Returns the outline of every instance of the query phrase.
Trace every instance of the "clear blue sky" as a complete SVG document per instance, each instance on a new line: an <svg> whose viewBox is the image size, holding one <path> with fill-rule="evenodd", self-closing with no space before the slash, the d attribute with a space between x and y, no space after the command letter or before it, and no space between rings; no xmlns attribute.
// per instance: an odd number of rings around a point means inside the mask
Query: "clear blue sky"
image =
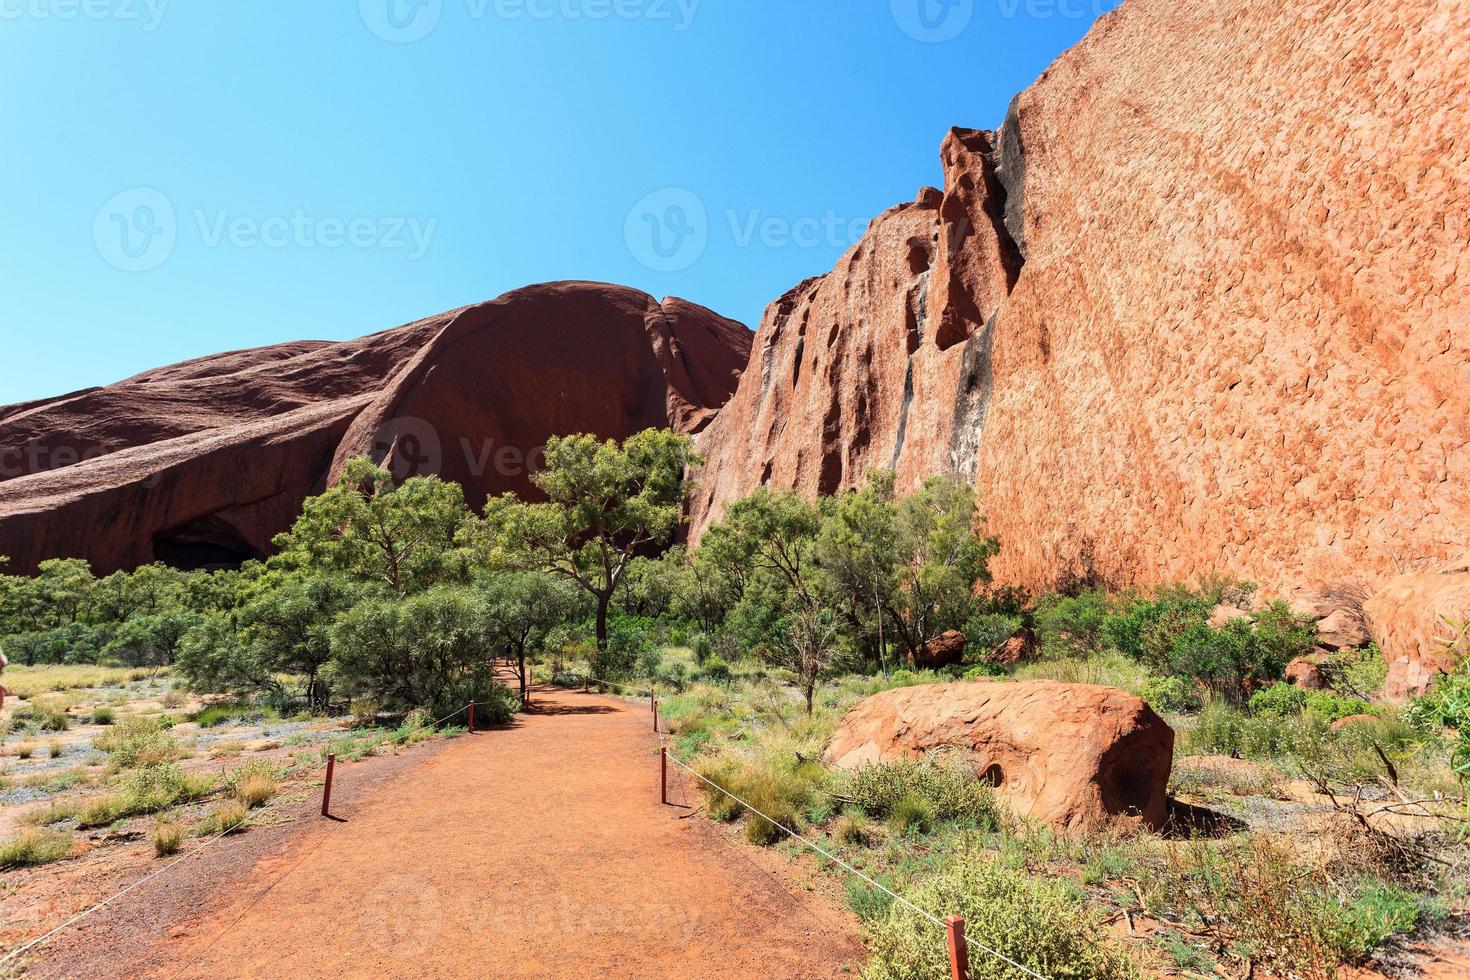
<svg viewBox="0 0 1470 980"><path fill-rule="evenodd" d="M681 295L754 326L766 304L803 278L828 270L866 219L941 178L936 151L948 126L996 127L1008 102L1117 0L250 0L0 0L0 197L0 404L60 393L205 353L295 339L355 337L539 281L580 278L626 283L657 295Z"/></svg>

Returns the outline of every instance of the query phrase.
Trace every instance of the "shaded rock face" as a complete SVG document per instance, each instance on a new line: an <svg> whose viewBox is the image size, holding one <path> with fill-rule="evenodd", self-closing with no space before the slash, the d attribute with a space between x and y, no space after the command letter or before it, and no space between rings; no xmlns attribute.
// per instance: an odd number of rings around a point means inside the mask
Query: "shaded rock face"
<svg viewBox="0 0 1470 980"><path fill-rule="evenodd" d="M1427 567L1462 552L1470 530L1470 47L1441 41L1470 35L1470 7L1419 0L1379 0L1361 5L1129 0L1015 99L998 133L956 130L943 142L944 188L884 213L829 274L802 284L768 308L756 336L754 360L731 401L701 439L708 461L694 510L694 538L732 501L763 484L818 494L857 485L875 468L896 469L900 492L939 472L971 480L1004 550L992 567L1001 581L1037 589L1094 584L1124 587L1230 572L1283 597L1305 588L1352 588L1371 596L1406 568Z"/></svg>
<svg viewBox="0 0 1470 980"><path fill-rule="evenodd" d="M966 635L958 630L949 630L920 645L917 651L909 656L908 660L911 667L922 670L938 668L963 663L966 646Z"/></svg>
<svg viewBox="0 0 1470 980"><path fill-rule="evenodd" d="M1142 700L1113 688L1045 681L1023 682L966 682L908 687L880 693L857 703L842 720L824 750L824 760L840 768L852 769L942 750L966 752L977 776L994 784L998 798L1017 814L1074 831L1109 823L1161 829L1166 819L1166 789L1171 767L1174 733Z"/></svg>
<svg viewBox="0 0 1470 980"><path fill-rule="evenodd" d="M220 355L154 371L111 386L0 410L0 445L7 453L0 474L0 552L14 559L10 571L27 572L49 557L86 557L100 573L163 559L182 568L224 565L267 554L272 536L290 527L305 497L326 488L347 460L368 454L404 477L432 472L461 482L472 505L499 491L529 492L539 449L550 436L584 431L616 439L653 426L697 433L729 396L749 356L750 333L739 324L676 298L662 302L624 287L574 282L528 287L495 300L345 343L305 342Z"/></svg>

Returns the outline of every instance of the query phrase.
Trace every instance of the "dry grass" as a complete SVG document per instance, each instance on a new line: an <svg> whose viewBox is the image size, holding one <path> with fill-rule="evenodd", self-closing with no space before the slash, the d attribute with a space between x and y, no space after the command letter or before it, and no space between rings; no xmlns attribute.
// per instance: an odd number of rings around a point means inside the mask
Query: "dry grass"
<svg viewBox="0 0 1470 980"><path fill-rule="evenodd" d="M249 810L243 803L236 801L228 801L220 804L211 810L195 828L195 832L202 836L213 836L242 830L249 816Z"/></svg>
<svg viewBox="0 0 1470 980"><path fill-rule="evenodd" d="M73 836L68 833L43 829L28 828L0 845L0 870L40 865L63 859L71 855L75 845Z"/></svg>
<svg viewBox="0 0 1470 980"><path fill-rule="evenodd" d="M180 847L184 834L184 829L181 823L170 820L160 820L154 824L150 837L156 855L162 857L176 853Z"/></svg>
<svg viewBox="0 0 1470 980"><path fill-rule="evenodd" d="M43 665L35 666L11 665L5 671L5 685L15 696L29 700L41 695L76 689L117 686L151 677L159 672L151 669L102 667L93 665Z"/></svg>
<svg viewBox="0 0 1470 980"><path fill-rule="evenodd" d="M235 788L236 799L248 809L254 809L262 806L274 796L278 787L277 780L272 776L263 772L248 774L238 781Z"/></svg>

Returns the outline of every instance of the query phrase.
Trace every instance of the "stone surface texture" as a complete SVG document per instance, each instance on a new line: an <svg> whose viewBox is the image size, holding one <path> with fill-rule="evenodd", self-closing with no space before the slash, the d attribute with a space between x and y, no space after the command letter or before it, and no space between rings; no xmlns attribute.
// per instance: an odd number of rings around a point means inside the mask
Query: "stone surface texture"
<svg viewBox="0 0 1470 980"><path fill-rule="evenodd" d="M825 761L845 770L948 750L964 752L978 775L995 785L998 798L1015 813L1072 831L1114 823L1127 827L1162 828L1167 816L1166 789L1172 762L1174 731L1141 700L1115 688L1044 681L1020 682L965 682L907 687L883 692L857 703L842 720L824 750Z"/></svg>
<svg viewBox="0 0 1470 980"><path fill-rule="evenodd" d="M750 333L741 325L680 299L662 301L624 287L572 282L537 286L344 344L304 342L219 355L161 369L107 387L0 409L0 446L6 447L7 468L0 476L0 553L13 558L9 571L27 572L48 557L86 557L100 573L162 559L188 567L224 563L267 553L273 536L291 525L306 495L321 491L350 458L369 454L403 477L432 472L463 482L472 505L505 490L528 492L537 452L549 436L583 431L618 439L650 426L697 432L729 396L749 356Z"/></svg>
<svg viewBox="0 0 1470 980"><path fill-rule="evenodd" d="M999 580L1040 590L1073 583L1134 586L1224 572L1258 582L1270 596L1323 588L1374 594L1400 574L1431 569L1461 553L1470 534L1470 51L1470 6L1422 0L1263 6L1241 0L1128 0L1016 98L998 131L953 130L941 148L945 187L883 213L829 274L800 284L766 310L741 387L701 439L709 461L694 509L694 539L735 499L762 484L819 493L858 485L875 468L895 469L901 491L938 472L970 479L1004 549L994 566ZM1399 647L1424 647L1423 633Z"/></svg>

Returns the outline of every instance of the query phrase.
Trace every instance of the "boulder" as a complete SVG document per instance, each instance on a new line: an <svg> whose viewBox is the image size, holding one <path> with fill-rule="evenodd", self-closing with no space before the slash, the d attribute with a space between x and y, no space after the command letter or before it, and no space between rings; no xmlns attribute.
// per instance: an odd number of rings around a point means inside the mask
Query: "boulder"
<svg viewBox="0 0 1470 980"><path fill-rule="evenodd" d="M1379 721L1378 716L1371 714L1361 713L1343 717L1331 723L1330 730L1335 732L1358 725Z"/></svg>
<svg viewBox="0 0 1470 980"><path fill-rule="evenodd" d="M1364 646L1371 640L1360 613L1352 609L1339 607L1317 622L1317 643L1331 650L1350 649Z"/></svg>
<svg viewBox="0 0 1470 980"><path fill-rule="evenodd" d="M1252 617L1249 612L1232 605L1218 605L1213 609L1207 623L1211 628L1220 629L1224 627L1230 622L1243 619L1248 620Z"/></svg>
<svg viewBox="0 0 1470 980"><path fill-rule="evenodd" d="M1462 635L1457 625L1470 621L1470 568L1456 562L1445 570L1405 574L1395 578L1363 604L1369 630L1381 649L1389 668L1384 693L1393 699L1424 693L1438 674L1456 668L1470 652L1470 636Z"/></svg>
<svg viewBox="0 0 1470 980"><path fill-rule="evenodd" d="M1300 687L1304 690L1315 691L1326 690L1329 686L1327 677L1316 662L1308 657L1294 659L1287 667L1285 673L1285 679L1287 683Z"/></svg>
<svg viewBox="0 0 1470 980"><path fill-rule="evenodd" d="M933 669L963 663L966 642L965 634L956 630L950 630L921 644L917 651L909 655L910 666L916 669Z"/></svg>
<svg viewBox="0 0 1470 980"><path fill-rule="evenodd" d="M749 355L750 333L741 325L679 299L656 300L636 289L570 281L529 287L486 302L352 341L292 343L208 357L149 372L110 386L0 409L0 447L8 447L0 474L0 552L14 559L7 572L30 572L47 557L84 557L101 574L159 560L189 568L229 565L270 553L272 537L291 526L306 496L321 492L351 458L367 454L403 477L432 473L461 483L472 506L506 490L535 495L530 479L548 436L585 432L617 439L654 426L697 433L731 394Z"/></svg>
<svg viewBox="0 0 1470 980"><path fill-rule="evenodd" d="M1038 651L1038 639L1034 631L1026 627L1021 627L1009 638L991 650L984 658L987 662L998 666L1009 667L1033 658Z"/></svg>
<svg viewBox="0 0 1470 980"><path fill-rule="evenodd" d="M1048 681L928 684L886 691L859 702L844 717L825 747L823 759L838 768L851 769L944 750L962 752L978 777L994 784L999 799L1016 814L1072 831L1112 824L1160 829L1166 821L1166 792L1175 733L1144 701L1115 688Z"/></svg>

